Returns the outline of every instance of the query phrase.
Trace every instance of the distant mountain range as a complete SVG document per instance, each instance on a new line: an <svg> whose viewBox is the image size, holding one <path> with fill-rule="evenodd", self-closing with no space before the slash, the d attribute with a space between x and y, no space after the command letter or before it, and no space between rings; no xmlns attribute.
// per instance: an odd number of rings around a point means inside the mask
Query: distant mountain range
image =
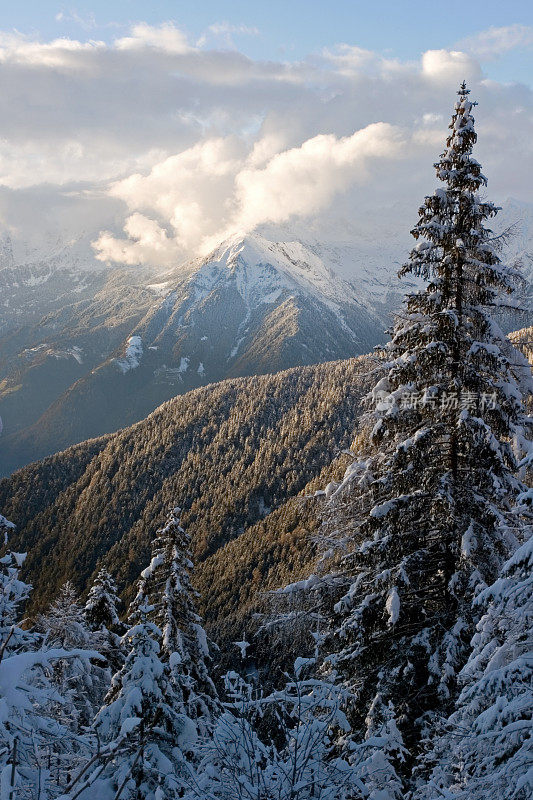
<svg viewBox="0 0 533 800"><path fill-rule="evenodd" d="M357 262L357 248L348 244L311 245L297 240L282 242L254 234L225 242L206 258L191 261L156 277L150 270L69 270L59 266L5 267L0 272L10 311L0 343L0 360L4 377L0 385L0 413L5 427L0 442L0 474L87 438L118 429L142 418L165 400L199 386L231 377L275 372L292 366L324 362L369 352L382 339L392 310L398 306L403 288L386 270L359 269L357 281L344 279L338 274Z"/></svg>
<svg viewBox="0 0 533 800"><path fill-rule="evenodd" d="M367 353L384 338L384 333L409 284L396 278L398 264L406 254L395 230L380 235L378 221L361 221L351 242L342 237L342 225L333 232L338 241L307 240L294 229L273 228L225 241L207 257L186 262L164 273L148 268L104 268L90 256L89 235L73 242L48 244L48 254L22 251L5 238L0 243L0 418L4 427L0 439L0 475L82 440L110 432L141 419L165 400L194 388L231 377L270 373L294 366L324 362ZM533 290L533 207L510 200L498 217L498 232L513 224L513 236L507 244L506 258L521 260L527 285L522 300L530 307ZM509 314L504 322L509 331L529 323Z"/></svg>

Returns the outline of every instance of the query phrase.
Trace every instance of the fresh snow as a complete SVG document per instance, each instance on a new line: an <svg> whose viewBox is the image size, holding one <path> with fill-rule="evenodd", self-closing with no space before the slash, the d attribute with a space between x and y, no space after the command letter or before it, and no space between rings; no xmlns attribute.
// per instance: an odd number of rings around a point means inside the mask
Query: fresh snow
<svg viewBox="0 0 533 800"><path fill-rule="evenodd" d="M389 593L386 602L386 609L389 615L388 622L389 625L394 625L398 621L400 610L400 600L398 592L396 587L393 587Z"/></svg>
<svg viewBox="0 0 533 800"><path fill-rule="evenodd" d="M399 282L382 263L376 270L362 267L362 275L355 274L352 280L342 276L354 271L354 266L365 262L357 246L349 243L311 243L298 239L274 241L254 231L246 235L235 235L223 242L205 258L193 262L193 272L188 280L187 293L194 302L202 301L215 287L233 281L248 310L255 304L272 304L278 301L285 291L288 295L301 294L310 295L328 306L348 332L340 307L348 303L357 303L373 313L377 304L385 303L391 292L400 293Z"/></svg>
<svg viewBox="0 0 533 800"><path fill-rule="evenodd" d="M138 367L140 363L143 353L143 348L141 336L135 335L129 338L126 349L124 358L116 360L117 365L123 374Z"/></svg>

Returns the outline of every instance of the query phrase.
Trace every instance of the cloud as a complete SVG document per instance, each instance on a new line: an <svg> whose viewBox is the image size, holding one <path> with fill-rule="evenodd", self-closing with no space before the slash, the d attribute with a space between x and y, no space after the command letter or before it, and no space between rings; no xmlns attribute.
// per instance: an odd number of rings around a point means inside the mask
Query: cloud
<svg viewBox="0 0 533 800"><path fill-rule="evenodd" d="M0 31L0 63L9 64L18 64L33 67L39 67L60 70L78 71L85 69L86 63L80 56L105 48L104 42L98 41L81 42L65 38L57 38L48 43L41 43L19 33L8 33Z"/></svg>
<svg viewBox="0 0 533 800"><path fill-rule="evenodd" d="M146 23L138 23L132 27L130 36L116 39L115 46L118 50L135 50L147 48L153 48L171 54L183 54L191 51L192 49L188 42L185 34L177 27L172 23L166 23L156 26L151 26Z"/></svg>
<svg viewBox="0 0 533 800"><path fill-rule="evenodd" d="M260 32L258 28L254 26L248 26L243 24L237 25L226 22L218 22L209 26L196 43L198 47L204 47L211 42L220 42L226 47L232 49L236 47L234 36L258 36Z"/></svg>
<svg viewBox="0 0 533 800"><path fill-rule="evenodd" d="M525 49L533 47L533 26L528 26L521 24L514 24L509 26L499 27L493 27L481 32L476 35L462 40L459 45L478 59L485 60L491 60L515 49Z"/></svg>
<svg viewBox="0 0 533 800"><path fill-rule="evenodd" d="M214 231L224 224L225 205L231 196L234 179L247 155L245 149L236 137L209 139L156 164L146 176L138 173L115 183L109 189L110 195L123 201L130 210L155 215L172 229L175 245L180 247L182 253L192 252L207 234ZM108 237L96 247L102 261L114 260L115 246ZM169 250L164 246L161 251L163 260L156 263L165 263ZM140 235L139 253L144 247L144 238ZM156 229L151 229L151 236ZM132 257L128 250L128 258Z"/></svg>
<svg viewBox="0 0 533 800"><path fill-rule="evenodd" d="M1 220L19 235L45 239L45 227L91 232L101 258L129 264L145 261L166 265L194 255L230 232L269 224L312 229L319 236L329 236L335 221L346 215L352 225L366 216L391 220L387 207L416 210L422 197L436 185L432 164L442 147L458 83L466 78L479 107L475 110L479 140L476 154L489 178L491 196L500 201L509 195L528 200L533 156L530 132L533 119L532 89L520 84L506 85L485 79L473 45L426 51L417 61L397 61L346 42L296 62L253 60L235 49L220 49L225 36L256 35L255 31L216 23L201 46L172 22L154 26L139 21L126 34L106 43L82 38L45 40L0 31L1 118L0 161ZM479 34L477 44L489 35L493 52L507 42L526 42L526 34L512 26L513 35Z"/></svg>
<svg viewBox="0 0 533 800"><path fill-rule="evenodd" d="M137 174L110 187L110 195L124 201L135 213L128 218L124 229L132 241L116 238L106 232L94 244L98 260L134 264L148 259L162 266L168 265L181 252L207 251L236 231L245 232L265 223L282 223L325 210L335 195L368 180L377 163L402 156L401 132L387 123L374 123L348 137L338 138L333 135L319 135L304 142L301 146L271 155L263 164L256 145L248 156L233 138L208 140L158 164L145 176ZM153 218L140 215L140 211L159 218L172 232L171 237Z"/></svg>
<svg viewBox="0 0 533 800"><path fill-rule="evenodd" d="M121 239L114 237L112 233L104 230L93 244L98 260L114 262L129 265L136 265L144 263L168 266L176 262L182 251L177 241L173 238L168 236L167 232L155 221L139 213L134 213L125 220L124 231L127 235L128 239Z"/></svg>
<svg viewBox="0 0 533 800"><path fill-rule="evenodd" d="M401 140L399 131L387 123L374 123L348 137L339 139L333 135L319 135L308 140L299 147L287 150L272 157L262 169L243 169L236 177L236 195L239 211L235 224L245 230L249 230L264 222L285 222L293 216L311 215L327 207L334 195L347 189L355 183L363 183L370 177L371 161L398 157L401 151Z"/></svg>
<svg viewBox="0 0 533 800"><path fill-rule="evenodd" d="M427 50L422 57L422 72L424 76L433 81L451 85L455 85L463 80L470 82L479 81L482 76L481 68L478 62L465 52L453 50L439 49L441 50Z"/></svg>

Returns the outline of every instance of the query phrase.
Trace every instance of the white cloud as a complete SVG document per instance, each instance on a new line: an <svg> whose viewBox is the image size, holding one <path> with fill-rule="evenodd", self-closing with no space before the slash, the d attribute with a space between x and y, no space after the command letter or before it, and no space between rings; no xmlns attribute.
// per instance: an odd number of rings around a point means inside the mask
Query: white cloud
<svg viewBox="0 0 533 800"><path fill-rule="evenodd" d="M514 49L524 49L533 47L533 27L521 24L514 24L509 26L499 27L493 27L481 32L476 35L462 40L460 46L481 60L490 60Z"/></svg>
<svg viewBox="0 0 533 800"><path fill-rule="evenodd" d="M221 42L224 47L229 48L236 48L234 36L258 36L260 32L258 28L253 26L248 26L243 24L237 25L226 22L218 22L209 26L196 43L198 47L204 47L210 43L216 43Z"/></svg>
<svg viewBox="0 0 533 800"><path fill-rule="evenodd" d="M138 23L132 27L130 36L117 39L114 44L118 50L129 50L134 49L153 48L171 54L181 54L189 52L193 49L188 43L186 35L172 23L166 23L156 26L151 26L146 23Z"/></svg>
<svg viewBox="0 0 533 800"><path fill-rule="evenodd" d="M439 49L441 50L427 50L422 57L422 74L431 80L451 85L455 85L463 80L470 82L479 80L482 74L479 63L465 52L453 50Z"/></svg>
<svg viewBox="0 0 533 800"><path fill-rule="evenodd" d="M93 244L98 260L133 265L144 263L156 264L162 266L169 266L177 260L182 252L176 240L168 236L167 232L155 221L146 217L139 213L135 213L127 218L124 225L124 232L128 235L127 239L116 238L108 231L102 232L99 237Z"/></svg>
<svg viewBox="0 0 533 800"><path fill-rule="evenodd" d="M73 70L77 71L86 69L86 62L79 57L84 54L91 53L105 48L104 42L98 41L81 42L65 38L58 38L48 43L41 43L19 33L8 33L0 31L0 63L20 64L29 66L56 69Z"/></svg>
<svg viewBox="0 0 533 800"><path fill-rule="evenodd" d="M426 51L417 62L400 62L347 43L297 62L265 62L249 58L235 50L216 49L225 36L255 35L255 31L214 26L205 45L192 44L182 30L170 23L154 26L139 22L125 35L111 43L63 39L47 41L11 33L0 33L0 72L4 89L0 97L0 220L22 233L25 226L37 237L42 226L53 227L55 215L63 228L70 213L72 225L94 230L100 256L129 264L147 260L167 265L197 252L232 230L267 224L300 224L327 233L335 216L346 213L354 222L367 214L385 217L387 204L416 210L423 195L436 185L432 165L441 150L458 83L466 78L479 105L476 114L479 141L476 154L488 175L491 196L529 198L533 155L530 132L533 119L532 90L523 85L504 85L484 79L473 45ZM512 26L512 34L480 33L477 44L489 35L492 51L526 39L526 34Z"/></svg>
<svg viewBox="0 0 533 800"><path fill-rule="evenodd" d="M249 230L264 222L285 222L293 216L311 215L327 207L334 195L345 190L355 183L364 183L370 175L371 161L397 157L401 150L400 134L394 127L385 123L375 123L349 136L339 139L333 135L319 135L308 140L300 146L275 155L262 169L244 169L236 177L236 194L239 210L236 226Z"/></svg>
<svg viewBox="0 0 533 800"><path fill-rule="evenodd" d="M335 195L367 180L377 162L400 157L402 149L401 133L391 125L377 122L341 140L333 135L320 135L306 141L301 146L275 154L259 167L255 149L249 157L237 147L234 140L210 139L155 166L146 177L138 174L112 185L110 194L125 201L129 208L157 216L173 231L172 239L155 221L137 213L128 218L125 230L132 242L105 234L94 244L100 260L139 263L149 257L155 263L166 265L181 252L205 251L217 245L221 239L237 231L247 232L266 222L282 223L326 209Z"/></svg>

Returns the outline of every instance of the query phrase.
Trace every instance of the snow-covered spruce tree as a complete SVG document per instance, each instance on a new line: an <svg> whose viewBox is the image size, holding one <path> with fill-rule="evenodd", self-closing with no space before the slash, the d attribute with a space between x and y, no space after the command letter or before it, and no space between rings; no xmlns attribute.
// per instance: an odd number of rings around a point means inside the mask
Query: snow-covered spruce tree
<svg viewBox="0 0 533 800"><path fill-rule="evenodd" d="M533 795L533 648L531 638L533 627L533 536L514 553L505 565L501 577L476 598L475 605L485 612L478 624L473 641L473 650L460 675L462 690L457 703L457 709L448 720L445 733L436 743L433 758L436 764L431 780L416 793L417 800L436 800L443 797L459 800L526 800Z"/></svg>
<svg viewBox="0 0 533 800"><path fill-rule="evenodd" d="M90 748L89 740L84 736L102 702L112 675L97 650L96 641L87 626L79 596L71 582L67 581L62 587L57 598L45 613L38 616L37 627L43 634L43 649L58 652L62 650L65 655L55 657L47 672L47 678L57 697L52 697L45 708L46 715L62 726L68 733L54 743L49 752L49 760L52 778L57 785L65 786L84 761Z"/></svg>
<svg viewBox="0 0 533 800"><path fill-rule="evenodd" d="M161 631L148 619L154 611L142 594L142 581L141 588L132 606L129 620L132 626L123 637L123 645L128 651L124 665L114 677L105 704L96 717L94 726L101 743L100 757L95 760L95 766L70 788L73 796L86 786L81 798L103 798L120 796L121 800L172 800L181 796L185 788L190 785L192 772L184 756L194 748L196 741L196 726L183 712L182 700L173 689L168 667L160 658Z"/></svg>
<svg viewBox="0 0 533 800"><path fill-rule="evenodd" d="M17 553L7 550L0 560L0 647L2 654L6 655L27 642L29 636L22 629L18 623L20 619L21 608L30 593L31 587L20 579L19 573L25 559L26 554ZM16 527L0 514L0 546L7 547L9 533Z"/></svg>
<svg viewBox="0 0 533 800"><path fill-rule="evenodd" d="M48 648L36 631L22 629L20 615L31 588L19 579L19 569L24 560L24 554L7 552L0 560L0 609L1 627L0 650L0 798L47 800L60 794L60 785L67 780L69 771L76 763L76 754L85 756L87 742L69 727L61 723L60 718L70 699L61 695L54 679L57 668L64 669L65 660L82 661L88 670L91 653L74 649ZM0 526L6 534L15 526L0 516ZM62 713L51 713L60 709Z"/></svg>
<svg viewBox="0 0 533 800"><path fill-rule="evenodd" d="M117 594L117 589L113 579L107 570L103 568L98 573L90 590L85 604L84 615L87 624L92 631L109 630L118 626L119 622L119 618L117 608L120 601Z"/></svg>
<svg viewBox="0 0 533 800"><path fill-rule="evenodd" d="M197 594L191 584L191 574L193 567L190 551L190 537L180 525L180 508L176 507L170 510L165 526L158 530L152 544L152 557L150 565L141 573L140 596L145 597L153 609L149 618L162 630L161 659L169 665L171 679L174 689L182 698L186 714L197 722L199 736L206 734L220 708L216 690L209 673L210 656L207 638L195 607Z"/></svg>
<svg viewBox="0 0 533 800"><path fill-rule="evenodd" d="M310 677L306 673L314 669L314 659L296 659L293 674L285 674L286 682L280 689L266 695L232 670L224 677L227 699L224 712L218 717L212 736L205 741L202 749L204 756L200 766L198 781L187 800L291 800L342 800L363 796L364 786L347 762L340 758L331 758L331 729L349 730L343 710L343 690L327 680Z"/></svg>
<svg viewBox="0 0 533 800"><path fill-rule="evenodd" d="M329 502L330 514L323 533L327 547L337 547L337 567L348 587L334 609L328 658L354 696L349 714L353 735L341 738L342 750L360 767L366 755L361 745L377 701L390 712L386 727L391 733L390 748L381 743L393 782L375 797L404 798L408 778L434 715L448 712L456 692L457 674L466 660L475 621L471 601L477 590L492 582L518 539L510 511L522 486L515 474L526 422L520 393L530 380L530 370L524 358L507 342L489 312L512 292L517 275L499 261L485 223L498 209L480 199L479 191L487 182L471 153L476 137L469 93L463 83L453 114L446 148L435 168L444 186L425 200L412 233L418 242L401 272L425 280L425 288L408 294L385 351L384 377L374 387L358 438L359 455Z"/></svg>
<svg viewBox="0 0 533 800"><path fill-rule="evenodd" d="M93 646L106 660L113 674L120 669L123 663L123 656L120 641L120 637L117 632L120 628L120 623L117 608L120 602L114 580L105 568L100 569L89 592L84 610L84 618L87 625L92 634Z"/></svg>
<svg viewBox="0 0 533 800"><path fill-rule="evenodd" d="M54 715L75 732L91 723L95 712L103 698L99 691L102 680L102 666L96 663L92 667L86 658L69 658L55 661L51 680L62 699L55 711ZM67 581L62 587L57 598L50 606L48 610L37 618L37 627L44 635L44 644L46 648L61 648L67 651L75 649L94 650L92 635L86 624L79 596L71 582Z"/></svg>

